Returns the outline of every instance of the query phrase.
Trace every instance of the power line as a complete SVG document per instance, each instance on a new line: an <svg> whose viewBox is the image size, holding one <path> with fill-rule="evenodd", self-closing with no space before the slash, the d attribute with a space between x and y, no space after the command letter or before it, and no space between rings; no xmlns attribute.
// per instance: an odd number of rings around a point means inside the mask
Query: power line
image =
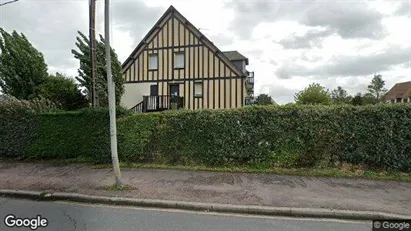
<svg viewBox="0 0 411 231"><path fill-rule="evenodd" d="M2 6L13 3L18 1L20 0L11 0L11 1L3 3L0 3L0 6Z"/></svg>

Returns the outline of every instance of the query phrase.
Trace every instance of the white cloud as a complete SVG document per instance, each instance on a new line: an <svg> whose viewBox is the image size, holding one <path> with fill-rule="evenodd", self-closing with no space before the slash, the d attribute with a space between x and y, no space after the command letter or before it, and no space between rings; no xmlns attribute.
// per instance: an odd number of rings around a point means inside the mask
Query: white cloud
<svg viewBox="0 0 411 231"><path fill-rule="evenodd" d="M385 27L386 29L387 27L388 34L386 38L384 40L391 43L400 44L405 45L405 46L410 44L411 32L408 28L411 28L411 17L407 17L402 16L398 17L389 17L385 18L382 22Z"/></svg>
<svg viewBox="0 0 411 231"><path fill-rule="evenodd" d="M297 35L302 35L306 33L309 29L309 27L302 25L295 21L279 20L280 21L272 22L264 22L259 24L254 27L254 29L250 31L250 35L251 33L253 37L253 39L258 39L269 38L269 39L278 41L282 39L287 38L285 37L294 33Z"/></svg>
<svg viewBox="0 0 411 231"><path fill-rule="evenodd" d="M317 82L331 88L341 85L351 94L365 90L374 73L378 72L382 74L388 89L396 82L411 80L411 52L410 48L411 8L409 1L291 1L276 1L260 0L256 1L178 0L135 1L127 0L112 0L112 27L110 32L112 45L119 55L120 61L124 61L161 15L171 4L217 45L222 50L237 50L247 56L250 61L249 70L255 71L256 93L270 93L279 104L293 101L293 94L313 82ZM70 1L32 1L26 0L0 7L0 26L9 31L16 30L25 34L37 49L43 53L48 64L50 72L64 72L70 75L77 75L78 64L71 54L75 41L77 29L87 34L88 20L88 0ZM103 35L103 1L97 1L97 32Z"/></svg>

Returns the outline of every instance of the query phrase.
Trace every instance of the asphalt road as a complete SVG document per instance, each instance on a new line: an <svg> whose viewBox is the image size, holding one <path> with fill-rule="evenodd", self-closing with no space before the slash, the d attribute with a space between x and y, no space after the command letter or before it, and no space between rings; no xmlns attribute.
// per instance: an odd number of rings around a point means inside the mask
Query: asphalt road
<svg viewBox="0 0 411 231"><path fill-rule="evenodd" d="M32 218L38 215L48 220L48 226L44 228L39 228L36 230L100 230L120 230L124 231L129 230L157 231L190 230L233 230L237 231L242 230L302 230L307 231L340 230L371 231L371 221L350 221L323 219L306 219L275 217L266 217L239 215L209 213L203 212L199 213L173 210L165 210L112 206L89 204L84 204L61 202L38 202L34 201L13 199L0 197L0 215L1 219L0 230L31 230L28 228L7 228L5 225L5 217L10 214L14 215L19 218Z"/></svg>

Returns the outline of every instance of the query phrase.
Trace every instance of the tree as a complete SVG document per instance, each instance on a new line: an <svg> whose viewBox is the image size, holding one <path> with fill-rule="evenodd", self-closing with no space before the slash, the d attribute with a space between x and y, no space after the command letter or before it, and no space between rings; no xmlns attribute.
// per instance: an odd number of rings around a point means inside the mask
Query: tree
<svg viewBox="0 0 411 231"><path fill-rule="evenodd" d="M83 93L91 99L92 86L91 69L91 65L89 40L84 34L79 31L79 36L76 37L77 40L76 45L79 51L73 49L72 52L75 58L79 60L80 64L78 71L79 76L75 78L80 82L80 86L85 88ZM104 107L108 107L108 93L106 67L105 46L105 42L104 38L100 34L100 41L96 41L97 45L96 47L97 63L97 81L96 86L98 94L99 100L99 106ZM120 62L118 61L118 57L114 50L115 49L111 49L112 65L111 64L113 80L115 83L115 90L116 104L119 105L122 96L124 92L124 79L122 76L122 70Z"/></svg>
<svg viewBox="0 0 411 231"><path fill-rule="evenodd" d="M365 93L362 98L362 105L367 105L374 104L378 103L378 99L372 94L370 93Z"/></svg>
<svg viewBox="0 0 411 231"><path fill-rule="evenodd" d="M358 106L363 105L363 104L362 94L361 93L357 93L353 98L351 101L351 102L354 106Z"/></svg>
<svg viewBox="0 0 411 231"><path fill-rule="evenodd" d="M296 103L299 104L319 104L328 105L332 102L329 91L319 84L317 83L313 83L308 86L308 87L301 91L295 94L294 98Z"/></svg>
<svg viewBox="0 0 411 231"><path fill-rule="evenodd" d="M375 104L377 103L377 101L375 97L371 94L369 93L365 93L363 96L361 93L357 93L355 97L351 100L351 103L356 106L366 105Z"/></svg>
<svg viewBox="0 0 411 231"><path fill-rule="evenodd" d="M39 91L39 87L45 80L48 75L47 68L43 55L38 50L33 47L24 34L20 34L15 31L10 34L0 28L0 87L2 93L14 96L18 99L33 99L38 97Z"/></svg>
<svg viewBox="0 0 411 231"><path fill-rule="evenodd" d="M265 94L261 94L256 98L255 103L256 104L261 105L265 105L276 104L274 100L269 95Z"/></svg>
<svg viewBox="0 0 411 231"><path fill-rule="evenodd" d="M352 98L352 97L348 95L345 89L344 89L340 86L336 87L338 88L332 90L331 93L331 98L334 104L348 104L351 102Z"/></svg>
<svg viewBox="0 0 411 231"><path fill-rule="evenodd" d="M374 75L374 76L370 84L369 86L368 84L368 92L375 98L377 102L381 101L382 97L385 93L388 90L384 88L385 82L382 78L382 75L378 74L380 75Z"/></svg>
<svg viewBox="0 0 411 231"><path fill-rule="evenodd" d="M51 75L47 77L45 83L41 85L40 90L40 96L52 102L60 108L66 110L74 110L82 108L88 107L88 102L87 98L83 95L74 80L63 75L64 74L56 73L55 75Z"/></svg>

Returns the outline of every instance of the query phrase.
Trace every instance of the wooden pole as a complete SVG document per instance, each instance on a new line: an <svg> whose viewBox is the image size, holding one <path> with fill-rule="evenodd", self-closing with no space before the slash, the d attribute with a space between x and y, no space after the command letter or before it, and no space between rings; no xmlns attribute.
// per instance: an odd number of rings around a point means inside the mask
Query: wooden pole
<svg viewBox="0 0 411 231"><path fill-rule="evenodd" d="M92 97L91 102L92 100L92 107L94 108L99 106L99 102L97 86L98 77L97 68L96 48L95 27L95 20L96 0L90 0L90 7L89 11L90 21L89 29L90 29L89 33L90 41L91 68L92 86L92 91L91 93Z"/></svg>

